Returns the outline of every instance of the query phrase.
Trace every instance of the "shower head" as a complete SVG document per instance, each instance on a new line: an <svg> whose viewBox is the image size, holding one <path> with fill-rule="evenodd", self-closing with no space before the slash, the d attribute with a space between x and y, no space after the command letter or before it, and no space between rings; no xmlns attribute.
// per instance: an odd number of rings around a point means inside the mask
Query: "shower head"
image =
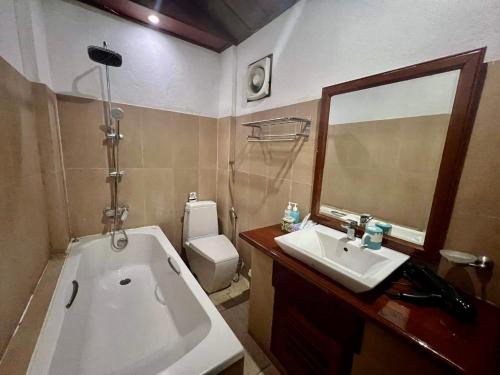
<svg viewBox="0 0 500 375"><path fill-rule="evenodd" d="M104 47L92 46L88 46L88 52L89 58L95 62L109 66L118 67L122 66L122 56L118 53L108 49Z"/></svg>
<svg viewBox="0 0 500 375"><path fill-rule="evenodd" d="M123 119L124 115L124 111L120 108L116 107L118 108L113 108L111 111L111 116L114 120L119 121Z"/></svg>

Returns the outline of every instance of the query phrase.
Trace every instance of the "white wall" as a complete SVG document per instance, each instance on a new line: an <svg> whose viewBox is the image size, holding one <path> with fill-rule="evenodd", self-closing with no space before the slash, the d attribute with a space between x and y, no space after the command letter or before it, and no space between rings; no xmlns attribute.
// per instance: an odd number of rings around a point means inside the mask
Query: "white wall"
<svg viewBox="0 0 500 375"><path fill-rule="evenodd" d="M51 87L51 80L46 38L45 23L40 0L15 0L14 4L17 27L17 33L22 62L22 73L30 80L36 82L43 82Z"/></svg>
<svg viewBox="0 0 500 375"><path fill-rule="evenodd" d="M37 76L34 80L45 83L50 87L52 87L52 83L49 56L47 47L45 19L42 6L41 0L23 0L30 2L30 8L31 22L33 34L33 45L35 52L37 67Z"/></svg>
<svg viewBox="0 0 500 375"><path fill-rule="evenodd" d="M236 92L236 86L237 48L233 46L227 49L220 54L221 59L220 62L220 77L219 90L218 105L219 117L231 116L235 116Z"/></svg>
<svg viewBox="0 0 500 375"><path fill-rule="evenodd" d="M424 77L342 94L334 96L331 101L331 107L329 121L330 125L400 118L445 114L451 114L460 72L459 70L452 71Z"/></svg>
<svg viewBox="0 0 500 375"><path fill-rule="evenodd" d="M107 40L112 48L123 54L125 64L120 68L111 68L113 100L130 104L219 117L249 113L321 97L321 87L487 45L487 62L500 58L500 8L498 0L418 0L302 0L279 17L238 46L218 54L71 0L0 0L0 55L31 79L47 83L54 91L68 94L102 98L104 70L89 60L86 53L87 46ZM261 101L246 103L244 90L247 64L269 54L274 53L273 67L272 96Z"/></svg>
<svg viewBox="0 0 500 375"><path fill-rule="evenodd" d="M45 24L41 4L41 0L0 0L0 55L16 69L28 79L37 82L43 82L51 86L51 81L50 72L45 35Z"/></svg>
<svg viewBox="0 0 500 375"><path fill-rule="evenodd" d="M135 105L217 117L219 110L219 78L221 74L222 58L219 54L93 8L73 0L0 0L0 55L30 80L45 83L56 92L67 94L101 99L105 88L104 68L93 62L87 57L87 45L101 45L105 39L111 48L123 55L123 65L119 68L111 68L112 96L114 101ZM232 71L225 79L224 85L231 93L234 80ZM234 61L225 59L231 68Z"/></svg>
<svg viewBox="0 0 500 375"><path fill-rule="evenodd" d="M500 59L500 5L498 0L482 0L478 1L462 0L376 0L302 0L237 47L237 97L236 114L244 114L321 97L322 87L444 56L484 46L488 47L486 61ZM248 64L270 53L274 53L272 78L272 96L257 102L246 103L244 92L245 75Z"/></svg>
<svg viewBox="0 0 500 375"><path fill-rule="evenodd" d="M14 0L0 0L0 55L19 72L23 73L22 59L17 31L17 24L14 4Z"/></svg>
<svg viewBox="0 0 500 375"><path fill-rule="evenodd" d="M122 19L110 14L71 0L43 0L43 6L47 31L47 42L53 86L55 92L101 99L104 79L104 68L89 60L87 53L87 45L101 45L104 39L110 47L123 55L123 65L119 68L111 68L112 97L115 101L143 106L211 116L218 116L218 91L220 58L219 54Z"/></svg>

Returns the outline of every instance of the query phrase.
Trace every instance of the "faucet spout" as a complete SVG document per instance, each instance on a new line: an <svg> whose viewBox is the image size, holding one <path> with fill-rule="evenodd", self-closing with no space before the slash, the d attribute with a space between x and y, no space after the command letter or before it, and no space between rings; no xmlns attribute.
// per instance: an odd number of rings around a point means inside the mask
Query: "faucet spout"
<svg viewBox="0 0 500 375"><path fill-rule="evenodd" d="M352 220L348 220L348 223L344 225L342 225L342 228L346 229L347 236L347 240L352 241L356 239L356 230L358 226L356 221Z"/></svg>

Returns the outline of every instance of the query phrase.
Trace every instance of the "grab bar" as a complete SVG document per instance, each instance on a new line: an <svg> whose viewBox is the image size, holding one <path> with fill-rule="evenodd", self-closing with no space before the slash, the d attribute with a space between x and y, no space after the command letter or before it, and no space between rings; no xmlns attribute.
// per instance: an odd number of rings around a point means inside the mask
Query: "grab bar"
<svg viewBox="0 0 500 375"><path fill-rule="evenodd" d="M179 270L178 266L175 261L173 261L171 257L168 257L168 262L173 271L178 275L180 275L180 268Z"/></svg>
<svg viewBox="0 0 500 375"><path fill-rule="evenodd" d="M79 289L79 285L77 281L73 279L72 284L73 288L71 297L69 301L66 305L66 308L69 309L73 303L75 299Z"/></svg>

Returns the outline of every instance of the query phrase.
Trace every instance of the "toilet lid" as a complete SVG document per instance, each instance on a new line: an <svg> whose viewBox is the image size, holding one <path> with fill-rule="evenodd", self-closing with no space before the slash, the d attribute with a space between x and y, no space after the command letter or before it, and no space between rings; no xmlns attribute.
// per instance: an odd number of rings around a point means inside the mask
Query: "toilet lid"
<svg viewBox="0 0 500 375"><path fill-rule="evenodd" d="M233 245L226 236L222 235L213 236L204 237L188 241L191 248L201 255L211 260L212 262L217 263L222 262L236 258L238 258L238 253Z"/></svg>

